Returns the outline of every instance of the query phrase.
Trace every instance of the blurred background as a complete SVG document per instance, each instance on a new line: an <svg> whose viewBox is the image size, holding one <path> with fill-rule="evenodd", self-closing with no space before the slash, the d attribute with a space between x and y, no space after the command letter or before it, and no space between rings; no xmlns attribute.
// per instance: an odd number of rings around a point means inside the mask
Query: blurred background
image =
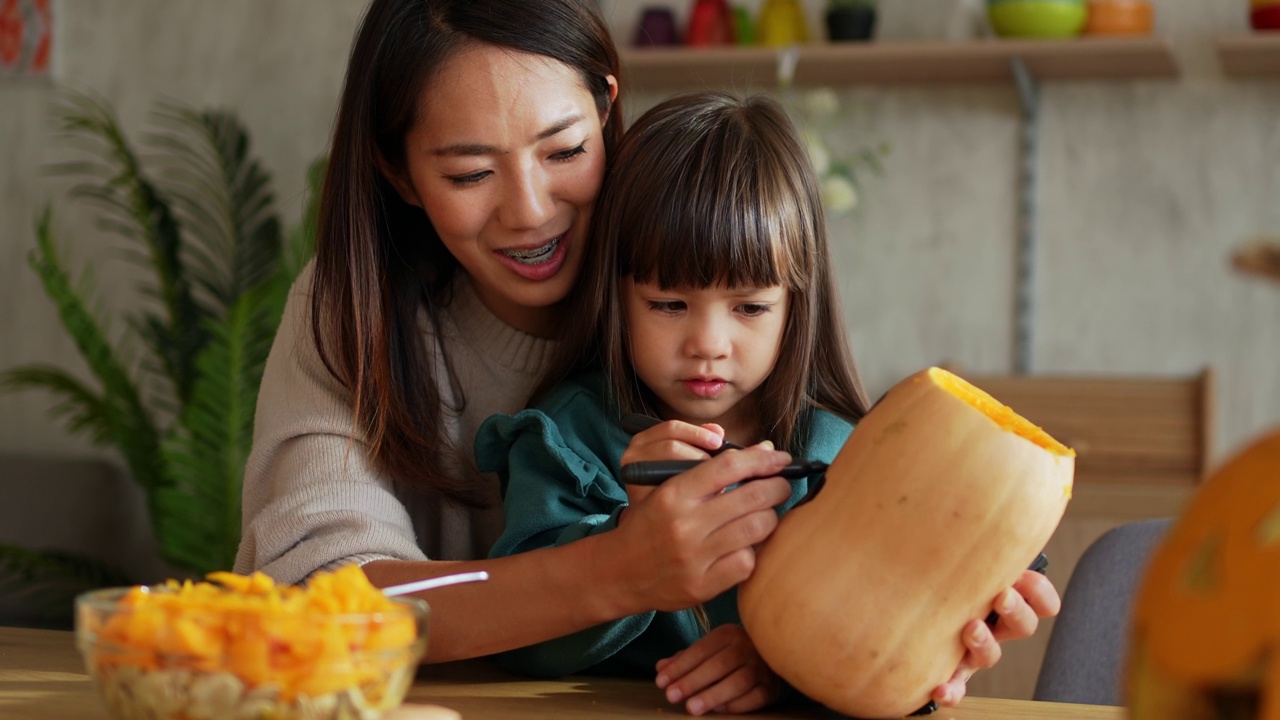
<svg viewBox="0 0 1280 720"><path fill-rule="evenodd" d="M1234 272L1231 253L1256 237L1280 233L1280 62L1271 54L1273 75L1243 78L1225 74L1216 39L1250 32L1249 0L1155 0L1155 35L1167 41L1177 70L1172 77L1039 82L1037 245L1025 367L1016 366L1015 308L1024 109L1013 81L830 86L841 111L822 136L834 154L882 146L881 171L859 175L857 206L829 218L848 329L867 386L874 397L902 377L930 364L948 363L984 375L1014 374L1192 377L1208 366L1214 372L1214 460L1280 420L1280 290ZM45 170L63 155L49 111L62 89L95 92L113 106L126 132L140 138L158 99L229 109L242 119L274 186L281 220L292 225L302 216L307 166L324 154L350 42L365 6L361 0L70 0L53 2L0 0L0 61L18 40L34 46L47 31L47 62L8 63L0 85L0 368L46 362L89 376L26 258L35 244L34 220L51 203L56 237L71 268L93 267L98 309L108 315L135 301L139 269L121 260L121 241L94 229L92 212L66 201L67 184ZM82 470L120 463L47 416L53 399L42 392L0 393L0 514L0 542L17 542L47 531L145 575L151 565L145 518L132 485ZM642 8L666 6L683 26L692 1L601 0L620 47L632 45ZM966 4L936 0L880 0L881 31L911 34L911 13L955 12ZM88 464L59 476L18 476L15 458ZM621 93L629 119L663 98L666 88L631 92L624 74ZM826 0L801 2L812 42L823 42ZM35 12L40 16L17 31L4 18ZM741 7L758 14L762 2L745 0Z"/></svg>

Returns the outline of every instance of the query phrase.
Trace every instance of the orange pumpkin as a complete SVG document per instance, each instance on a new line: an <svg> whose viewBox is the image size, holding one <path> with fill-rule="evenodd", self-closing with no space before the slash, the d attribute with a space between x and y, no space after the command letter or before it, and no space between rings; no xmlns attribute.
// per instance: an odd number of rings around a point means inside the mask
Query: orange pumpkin
<svg viewBox="0 0 1280 720"><path fill-rule="evenodd" d="M1249 718L1280 720L1280 665L1274 652L1280 647L1280 614L1275 603L1280 594L1280 430L1259 439L1212 474L1191 501L1151 559L1142 582L1134 612L1127 681L1128 703L1133 720L1187 720L1203 718Z"/></svg>
<svg viewBox="0 0 1280 720"><path fill-rule="evenodd" d="M755 573L738 591L742 622L764 659L782 677L810 697L837 711L863 718L899 718L925 706L933 689L950 679L964 653L960 632L968 621L988 615L995 597L1018 578L1055 531L1071 495L1075 453L976 387L944 370L932 367L898 383L859 424L827 471L825 486L813 500L790 511L759 552Z"/></svg>

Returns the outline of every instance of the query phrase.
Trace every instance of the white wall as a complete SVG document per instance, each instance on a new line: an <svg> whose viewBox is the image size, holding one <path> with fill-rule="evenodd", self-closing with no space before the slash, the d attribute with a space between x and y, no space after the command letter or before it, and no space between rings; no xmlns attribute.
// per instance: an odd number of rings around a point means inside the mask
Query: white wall
<svg viewBox="0 0 1280 720"><path fill-rule="evenodd" d="M1219 372L1219 447L1227 451L1280 418L1280 288L1233 275L1226 264L1230 250L1258 233L1280 233L1280 83L1222 78L1212 47L1213 34L1244 30L1246 1L1157 0L1159 30L1174 40L1183 75L1172 81L1054 83L1043 86L1040 284L1035 348L1037 372L1190 373L1209 363ZM891 142L885 175L868 183L857 215L835 221L832 228L854 348L873 394L922 365L948 360L982 371L1010 371L1018 103L1011 87L858 89L841 94L857 111L849 131L862 139ZM58 84L97 91L114 103L128 128L136 133L156 97L234 108L248 124L258 151L274 174L285 221L298 217L304 168L325 146L349 43L364 4L356 0L64 0L58 6L54 75ZM104 307L131 296L131 272L114 259L114 242L93 231L84 215L69 210L40 166L57 156L46 119L53 86L37 81L0 81L0 360L0 367L39 361L82 368L24 259L32 244L31 220L44 202L57 201L59 234L75 262L93 261ZM0 450L83 454L87 446L45 418L47 397L0 394ZM627 41L639 0L602 0L622 42ZM630 118L658 98L628 98ZM807 3L815 26L820 0Z"/></svg>

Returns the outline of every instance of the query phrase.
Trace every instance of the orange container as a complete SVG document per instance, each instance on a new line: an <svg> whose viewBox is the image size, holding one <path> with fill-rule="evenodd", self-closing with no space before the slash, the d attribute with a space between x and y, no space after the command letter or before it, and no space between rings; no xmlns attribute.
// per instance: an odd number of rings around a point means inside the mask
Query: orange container
<svg viewBox="0 0 1280 720"><path fill-rule="evenodd" d="M1134 36L1151 35L1154 25L1154 8L1150 0L1091 0L1088 4L1088 19L1084 31L1085 35L1124 36Z"/></svg>

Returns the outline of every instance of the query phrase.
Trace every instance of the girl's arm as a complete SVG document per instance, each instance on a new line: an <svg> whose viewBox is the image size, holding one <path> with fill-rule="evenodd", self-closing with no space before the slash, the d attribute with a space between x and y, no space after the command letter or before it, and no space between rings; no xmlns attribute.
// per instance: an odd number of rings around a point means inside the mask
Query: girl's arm
<svg viewBox="0 0 1280 720"><path fill-rule="evenodd" d="M942 706L954 706L965 696L967 680L978 670L993 667L999 660L1002 654L1000 643L1029 637L1035 632L1040 618L1055 616L1059 612L1061 601L1056 589L1043 574L1027 569L1013 586L996 599L994 610L1001 616L995 627L990 629L983 620L973 620L964 629L962 639L967 651L951 680L934 691L933 698Z"/></svg>
<svg viewBox="0 0 1280 720"><path fill-rule="evenodd" d="M367 563L363 569L375 585L384 586L473 569L488 570L490 580L436 589L422 595L432 607L427 662L440 662L496 653L556 638L605 622L648 611L682 609L706 601L745 579L754 567L754 545L764 540L778 523L773 507L788 498L790 483L778 478L748 483L728 494L720 491L749 477L769 476L789 462L788 454L761 448L726 453L664 483L643 504L628 511L627 521L610 532L585 537L569 544L491 560L459 562L409 562L385 560Z"/></svg>

